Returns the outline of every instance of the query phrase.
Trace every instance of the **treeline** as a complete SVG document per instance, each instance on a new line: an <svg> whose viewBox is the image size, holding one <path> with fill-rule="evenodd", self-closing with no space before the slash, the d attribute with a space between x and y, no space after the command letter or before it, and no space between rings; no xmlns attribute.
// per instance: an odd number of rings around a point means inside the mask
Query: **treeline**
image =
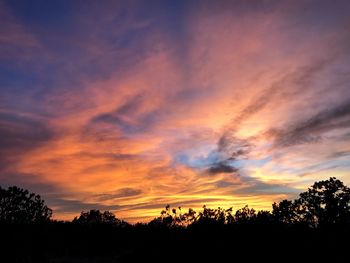
<svg viewBox="0 0 350 263"><path fill-rule="evenodd" d="M306 192L301 193L297 199L293 200L284 200L278 203L272 203L272 212L263 210L257 211L246 206L234 212L232 208L226 209L221 208L213 209L203 206L203 210L198 213L190 208L187 213L182 213L181 207L171 209L169 205L161 212L161 216L150 222L150 224L155 225L160 224L168 227L181 226L188 226L194 224L270 224L277 223L291 225L295 224L302 225L314 228L317 227L325 227L333 225L343 225L350 224L350 188L346 186L339 180L332 176L329 180L322 181L314 183Z"/></svg>
<svg viewBox="0 0 350 263"><path fill-rule="evenodd" d="M297 199L293 200L284 200L278 203L272 203L272 212L263 210L257 211L253 208L246 206L234 212L232 207L227 209L221 208L214 209L203 206L203 210L198 212L190 208L187 212L183 212L181 207L172 208L168 204L159 216L147 224L151 226L176 227L188 227L192 225L211 224L269 224L278 223L291 225L294 224L301 224L313 228L334 225L342 225L350 223L350 188L346 186L339 180L332 176L329 180L321 181L315 183L305 192L301 193ZM6 189L0 187L0 223L42 223L51 221L52 210L46 206L40 196L23 189L14 186ZM79 217L74 218L72 223L79 224L106 224L125 227L128 223L117 218L112 212L108 211L91 210L87 212L83 211Z"/></svg>
<svg viewBox="0 0 350 263"><path fill-rule="evenodd" d="M220 208L213 209L204 206L200 212L190 209L185 211L180 207L173 208L168 205L160 212L160 216L147 223L139 223L132 225L118 218L109 211L90 210L84 211L70 222L52 220L52 210L46 206L40 196L16 187L0 188L0 262L134 262L145 261L159 262L170 261L193 262L219 261L232 262L258 260L272 262L294 261L327 262L349 262L347 251L350 244L350 189L339 180L333 177L327 180L314 183L308 190L302 193L294 200L285 200L273 204L271 211L257 211L247 206L237 210Z"/></svg>

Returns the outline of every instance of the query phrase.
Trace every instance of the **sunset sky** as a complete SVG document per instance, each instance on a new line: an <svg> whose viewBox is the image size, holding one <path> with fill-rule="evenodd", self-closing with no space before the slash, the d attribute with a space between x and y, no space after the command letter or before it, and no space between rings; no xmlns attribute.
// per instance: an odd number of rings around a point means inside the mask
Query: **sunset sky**
<svg viewBox="0 0 350 263"><path fill-rule="evenodd" d="M350 186L350 1L329 0L301 1L254 0L222 1L78 1L60 0L0 1L0 186L17 185L39 194L53 210L55 219L71 219L83 210L96 209L114 211L117 216L130 222L143 221L156 217L165 205L199 208L203 205L240 208L246 204L257 209L270 209L273 202L295 197L314 182L334 176Z"/></svg>

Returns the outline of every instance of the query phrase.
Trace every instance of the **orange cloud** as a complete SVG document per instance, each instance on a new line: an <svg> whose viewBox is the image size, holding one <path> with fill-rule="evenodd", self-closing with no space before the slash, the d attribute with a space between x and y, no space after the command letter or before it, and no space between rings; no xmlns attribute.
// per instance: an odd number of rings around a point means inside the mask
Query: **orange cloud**
<svg viewBox="0 0 350 263"><path fill-rule="evenodd" d="M27 33L24 26L12 21L12 29L1 38L9 46L27 42L28 47L20 47L31 55L30 62L43 50L45 54L35 72L39 80L21 100L11 91L3 91L8 101L0 110L1 122L0 135L12 139L1 153L6 159L6 181L30 186L37 185L51 186L42 193L54 210L56 218L70 219L84 209L97 208L115 211L119 217L132 221L147 220L157 215L166 204L200 209L202 205L240 208L246 204L259 209L269 209L273 201L294 196L312 181L328 176L326 170L346 181L350 180L344 168L349 165L345 159L349 150L348 108L340 108L349 100L346 84L332 85L345 78L332 74L338 68L344 69L347 61L340 51L348 49L343 45L345 26L334 32L333 28L319 27L317 23L303 13L299 13L303 7L289 3L275 5L262 11L252 5L228 6L226 10L199 5L198 9L189 8L183 19L184 26L176 24L162 25L163 17L146 16L139 19L132 13L140 7L125 6L126 18L122 20L106 10L90 9L75 18L75 27L84 29L81 33L55 35L47 39L39 32ZM279 138L295 138L296 133L299 137L291 145L279 144ZM64 53L51 44L52 38L67 48ZM308 131L304 126L313 121L316 127ZM328 118L320 116L328 110L335 114ZM319 139L307 143L306 137ZM107 14L104 18L99 17L100 12ZM309 34L312 30L321 34Z"/></svg>

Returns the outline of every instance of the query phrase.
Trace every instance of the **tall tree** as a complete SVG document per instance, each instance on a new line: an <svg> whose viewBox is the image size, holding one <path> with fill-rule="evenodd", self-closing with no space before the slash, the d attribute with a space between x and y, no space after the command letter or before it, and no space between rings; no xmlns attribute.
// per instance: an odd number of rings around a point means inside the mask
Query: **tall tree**
<svg viewBox="0 0 350 263"><path fill-rule="evenodd" d="M287 224L292 224L298 222L300 218L298 213L297 212L297 207L296 202L288 200L284 200L278 203L273 203L272 208L273 208L272 213L273 216L276 221Z"/></svg>
<svg viewBox="0 0 350 263"><path fill-rule="evenodd" d="M297 206L297 211L300 215L302 220L313 226L320 226L350 222L350 188L346 186L339 180L334 177L332 177L328 180L316 182L307 191L300 194L300 198L295 201Z"/></svg>
<svg viewBox="0 0 350 263"><path fill-rule="evenodd" d="M40 196L23 189L14 186L5 189L0 187L0 222L11 223L34 223L49 221L52 215L52 210L46 206Z"/></svg>

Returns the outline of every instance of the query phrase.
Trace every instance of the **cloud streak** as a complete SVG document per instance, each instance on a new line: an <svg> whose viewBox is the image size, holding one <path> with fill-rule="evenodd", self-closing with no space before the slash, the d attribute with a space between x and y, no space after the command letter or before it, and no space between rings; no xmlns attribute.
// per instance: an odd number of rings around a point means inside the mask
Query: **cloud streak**
<svg viewBox="0 0 350 263"><path fill-rule="evenodd" d="M167 204L198 208L203 205L239 208L247 203L258 208L269 209L272 202L291 197L314 181L328 177L330 173L349 183L347 154L350 150L350 114L348 29L350 9L348 1L299 1L255 1L179 2L175 5L166 1L161 3L107 1L102 4L71 2L66 5L45 3L39 8L5 1L1 3L0 72L0 183L21 185L42 193L54 210L56 218L71 219L83 209L99 208L113 210L121 218L133 221L151 219Z"/></svg>

